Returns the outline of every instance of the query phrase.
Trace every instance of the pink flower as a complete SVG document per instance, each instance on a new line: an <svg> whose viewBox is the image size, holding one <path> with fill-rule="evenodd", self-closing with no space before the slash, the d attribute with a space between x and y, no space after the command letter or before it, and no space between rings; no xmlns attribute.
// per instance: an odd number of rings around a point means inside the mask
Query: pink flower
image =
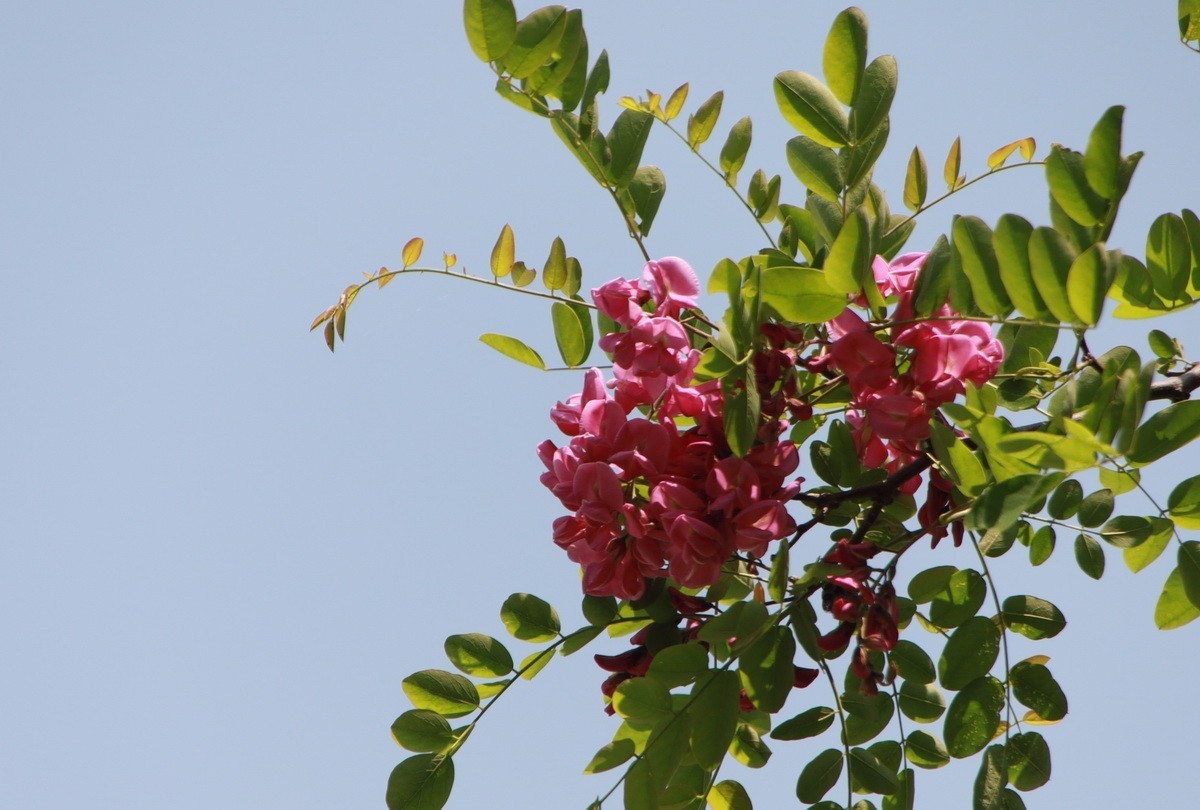
<svg viewBox="0 0 1200 810"><path fill-rule="evenodd" d="M690 265L685 261L677 257L666 257L656 261L652 261L646 264L643 270L642 286L648 291L656 304L656 315L671 317L677 317L683 309L695 308L697 304L696 297L700 291L699 280Z"/></svg>
<svg viewBox="0 0 1200 810"><path fill-rule="evenodd" d="M592 290L593 301L601 312L625 328L629 328L646 316L640 305L649 299L648 293L627 279L619 278L608 282L598 288Z"/></svg>
<svg viewBox="0 0 1200 810"><path fill-rule="evenodd" d="M907 253L896 258L890 264L881 256L876 257L872 266L875 279L881 293L886 299L895 296L906 298L911 294L915 286L917 276L927 257L928 253Z"/></svg>

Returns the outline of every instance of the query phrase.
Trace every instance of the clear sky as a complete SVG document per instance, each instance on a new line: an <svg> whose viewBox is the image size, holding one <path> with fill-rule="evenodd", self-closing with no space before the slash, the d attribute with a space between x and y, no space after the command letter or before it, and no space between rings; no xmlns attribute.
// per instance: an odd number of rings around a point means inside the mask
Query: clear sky
<svg viewBox="0 0 1200 810"><path fill-rule="evenodd" d="M605 198L541 122L500 100L464 41L458 2L8 2L0 16L0 287L12 348L3 354L0 587L0 806L25 809L380 808L388 771L406 754L389 741L388 724L407 707L399 681L417 669L446 666L440 644L450 632L502 633L497 608L511 591L537 591L578 622L577 573L548 537L557 504L539 485L534 446L553 432L547 408L580 386L576 374L543 375L505 360L476 342L479 332L513 333L553 355L549 318L538 303L436 278L405 278L359 299L336 357L306 327L351 281L397 259L411 235L481 271L502 224L515 227L519 255L539 267L555 234L583 261L587 286L641 271L639 257ZM898 199L907 152L918 143L936 168L955 135L963 136L965 171L980 172L991 149L1022 136L1082 147L1093 123L1110 103L1128 104L1126 148L1146 150L1113 242L1139 253L1156 214L1200 204L1196 98L1200 59L1177 44L1173 2L864 2L874 53L895 53L902 73L890 144L876 177ZM1072 621L1066 633L1041 645L1072 703L1067 721L1048 731L1055 776L1028 804L1042 808L1176 806L1190 801L1197 715L1190 692L1200 661L1200 624L1160 634L1150 619L1168 560L1133 578L1110 549L1106 578L1095 584L1076 570L1067 536L1053 558L1035 572L1017 558L999 566L1001 587L1052 598ZM617 97L692 82L693 104L724 87L723 133L738 116L753 115L755 140L744 176L759 165L785 175L785 197L796 192L782 152L789 132L772 101L771 78L781 69L820 70L820 43L841 3L603 2L584 3L592 50L609 49L614 77L603 115L611 122ZM611 780L578 774L616 725L601 712L598 669L582 655L555 661L534 684L511 690L460 754L453 808L581 808ZM654 254L685 256L701 271L760 247L754 224L693 158L660 132L646 152L667 171L669 191L649 244ZM1047 219L1042 179L1032 170L1008 173L929 212L909 248L926 246L956 212ZM780 743L765 773L728 770L751 784L759 807L792 807L798 768L826 743ZM920 807L965 807L975 761L917 777ZM1149 477L1164 497L1173 480L1200 472L1194 447ZM1129 343L1148 355L1139 324L1105 330L1092 347ZM1195 310L1160 325L1200 352ZM970 557L942 546L935 559L966 566Z"/></svg>

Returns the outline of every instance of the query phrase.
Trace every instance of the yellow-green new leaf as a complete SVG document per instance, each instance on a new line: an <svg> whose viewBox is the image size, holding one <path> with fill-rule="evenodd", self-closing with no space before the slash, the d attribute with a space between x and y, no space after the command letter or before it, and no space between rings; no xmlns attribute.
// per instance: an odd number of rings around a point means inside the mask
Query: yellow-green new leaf
<svg viewBox="0 0 1200 810"><path fill-rule="evenodd" d="M493 275L497 278L506 277L510 272L515 259L515 236L510 226L506 224L503 228L492 250L490 264Z"/></svg>
<svg viewBox="0 0 1200 810"><path fill-rule="evenodd" d="M918 147L914 147L909 160L904 187L904 204L909 210L916 211L923 205L927 197L928 177L927 165L923 155Z"/></svg>
<svg viewBox="0 0 1200 810"><path fill-rule="evenodd" d="M513 42L516 31L516 12L511 0L465 0L463 14L468 41L473 51L480 60L486 62L498 61L507 53Z"/></svg>
<svg viewBox="0 0 1200 810"><path fill-rule="evenodd" d="M708 806L714 810L752 810L753 805L745 788L738 782L731 780L724 780L710 789L707 795Z"/></svg>
<svg viewBox="0 0 1200 810"><path fill-rule="evenodd" d="M501 353L517 361L541 370L547 369L545 363L537 352L518 339L500 334L487 333L480 336L480 341Z"/></svg>
<svg viewBox="0 0 1200 810"><path fill-rule="evenodd" d="M949 151L944 166L944 178L947 185L948 189L952 191L956 189L960 183L961 157L961 137L955 139Z"/></svg>
<svg viewBox="0 0 1200 810"><path fill-rule="evenodd" d="M823 71L830 88L839 101L847 105L854 105L866 64L868 34L866 16L859 8L851 7L838 14L825 41L823 56Z"/></svg>
<svg viewBox="0 0 1200 810"><path fill-rule="evenodd" d="M720 154L720 165L730 186L736 185L737 175L744 163L752 140L752 120L747 116L736 122L732 127Z"/></svg>
<svg viewBox="0 0 1200 810"><path fill-rule="evenodd" d="M688 144L694 150L709 139L719 117L723 101L723 91L717 91L697 108L696 112L689 117L688 128Z"/></svg>
<svg viewBox="0 0 1200 810"><path fill-rule="evenodd" d="M562 290L567 281L567 260L564 241L557 236L552 243L549 254L543 267L542 275L544 287L552 291Z"/></svg>
<svg viewBox="0 0 1200 810"><path fill-rule="evenodd" d="M785 71L775 77L774 90L777 103L785 119L797 130L823 145L836 148L846 145L850 141L849 122L846 112L830 89L819 80L809 74L797 71Z"/></svg>
<svg viewBox="0 0 1200 810"><path fill-rule="evenodd" d="M407 268L415 264L420 258L424 244L423 239L416 237L407 242L403 248L402 255L403 267Z"/></svg>
<svg viewBox="0 0 1200 810"><path fill-rule="evenodd" d="M678 116L686 102L690 86L686 83L676 89L669 98L663 112L664 119L668 121L672 120Z"/></svg>
<svg viewBox="0 0 1200 810"><path fill-rule="evenodd" d="M1033 139L1029 138L1023 138L1001 147L989 155L987 159L987 164L992 171L1001 167L1014 152L1020 149L1023 157L1027 160L1031 158L1034 150Z"/></svg>

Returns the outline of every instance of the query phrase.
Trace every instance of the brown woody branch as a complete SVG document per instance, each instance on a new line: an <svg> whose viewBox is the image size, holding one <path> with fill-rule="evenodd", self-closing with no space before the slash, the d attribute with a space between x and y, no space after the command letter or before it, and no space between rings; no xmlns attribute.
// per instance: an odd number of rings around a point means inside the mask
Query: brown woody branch
<svg viewBox="0 0 1200 810"><path fill-rule="evenodd" d="M1189 399L1192 392L1200 387L1200 363L1196 363L1184 371L1168 375L1168 379L1153 383L1150 387L1149 400L1166 399L1172 402L1180 402Z"/></svg>

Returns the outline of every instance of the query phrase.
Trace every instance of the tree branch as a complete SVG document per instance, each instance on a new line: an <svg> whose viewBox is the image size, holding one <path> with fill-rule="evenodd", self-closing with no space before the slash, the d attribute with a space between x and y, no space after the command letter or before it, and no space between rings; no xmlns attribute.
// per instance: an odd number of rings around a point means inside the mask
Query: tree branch
<svg viewBox="0 0 1200 810"><path fill-rule="evenodd" d="M1169 379L1153 383L1150 387L1149 400L1166 399L1172 402L1179 402L1190 399L1190 394L1200 386L1200 363L1196 363L1186 370L1169 377Z"/></svg>

